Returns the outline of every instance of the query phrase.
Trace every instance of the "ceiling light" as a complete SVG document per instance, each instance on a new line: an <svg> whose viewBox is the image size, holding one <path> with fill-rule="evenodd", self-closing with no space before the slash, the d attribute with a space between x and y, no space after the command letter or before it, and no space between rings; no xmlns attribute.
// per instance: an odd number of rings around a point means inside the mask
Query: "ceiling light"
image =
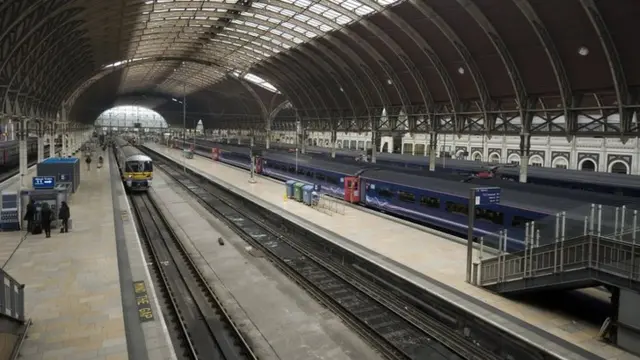
<svg viewBox="0 0 640 360"><path fill-rule="evenodd" d="M338 89L342 92L344 92L344 89L341 87Z"/></svg>
<svg viewBox="0 0 640 360"><path fill-rule="evenodd" d="M465 74L465 70L462 66L458 68L458 73L462 75Z"/></svg>
<svg viewBox="0 0 640 360"><path fill-rule="evenodd" d="M578 54L582 56L587 56L589 53L589 49L585 46L581 46L578 50Z"/></svg>
<svg viewBox="0 0 640 360"><path fill-rule="evenodd" d="M391 79L387 79L387 84L390 85L393 83Z"/></svg>

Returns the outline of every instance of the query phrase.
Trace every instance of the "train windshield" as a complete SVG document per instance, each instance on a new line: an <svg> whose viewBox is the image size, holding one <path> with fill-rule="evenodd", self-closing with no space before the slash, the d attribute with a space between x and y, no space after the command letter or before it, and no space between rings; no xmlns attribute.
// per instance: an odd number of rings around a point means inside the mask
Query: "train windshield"
<svg viewBox="0 0 640 360"><path fill-rule="evenodd" d="M153 171L152 167L152 162L150 161L129 161L127 162L126 163L126 167L125 172L149 172Z"/></svg>

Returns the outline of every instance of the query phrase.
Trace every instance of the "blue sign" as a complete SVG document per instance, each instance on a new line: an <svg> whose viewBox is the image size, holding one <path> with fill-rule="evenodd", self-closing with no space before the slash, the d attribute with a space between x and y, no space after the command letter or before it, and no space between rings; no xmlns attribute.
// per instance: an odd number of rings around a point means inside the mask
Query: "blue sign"
<svg viewBox="0 0 640 360"><path fill-rule="evenodd" d="M33 189L53 189L55 186L55 177L51 176L36 176L32 178L32 183Z"/></svg>
<svg viewBox="0 0 640 360"><path fill-rule="evenodd" d="M475 205L485 205L496 204L500 203L501 192L501 188L481 188L479 189L475 189Z"/></svg>

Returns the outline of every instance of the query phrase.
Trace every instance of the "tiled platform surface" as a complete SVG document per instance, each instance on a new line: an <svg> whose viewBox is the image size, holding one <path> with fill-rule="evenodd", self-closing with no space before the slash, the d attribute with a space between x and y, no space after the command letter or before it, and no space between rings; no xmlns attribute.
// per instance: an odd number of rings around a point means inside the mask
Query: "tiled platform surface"
<svg viewBox="0 0 640 360"><path fill-rule="evenodd" d="M246 242L239 237L202 207L167 177L156 170L151 194L168 220L227 311L248 340L259 359L295 359L314 360L327 359L338 360L359 359L376 360L381 358L360 337L356 335L337 317L318 303L278 270L255 249L248 250ZM219 236L225 239L225 246L218 245Z"/></svg>
<svg viewBox="0 0 640 360"><path fill-rule="evenodd" d="M85 167L81 168L81 184L77 193L73 195L70 204L73 226L71 233L61 234L56 230L52 231L52 237L47 239L44 234L27 236L4 269L20 282L25 284L26 313L34 322L21 353L21 360L70 360L79 359L121 360L128 359L118 273L109 169L108 164L105 168L87 171ZM20 233L0 233L0 243L14 241Z"/></svg>
<svg viewBox="0 0 640 360"><path fill-rule="evenodd" d="M238 189L246 194L260 199L281 212L330 239L340 245L375 261L379 264L411 280L422 287L465 308L495 324L530 341L564 354L571 352L557 342L550 334L606 359L639 359L617 348L604 343L597 339L598 327L583 323L566 315L530 306L475 287L465 282L465 270L466 248L459 244L355 208L347 207L345 215L329 216L294 201L283 201L284 185L259 177L256 184L248 183L248 172L201 157L186 160L186 165L214 180L221 180L230 188ZM183 159L181 151L154 144L144 144L181 163ZM364 228L353 224L370 224Z"/></svg>

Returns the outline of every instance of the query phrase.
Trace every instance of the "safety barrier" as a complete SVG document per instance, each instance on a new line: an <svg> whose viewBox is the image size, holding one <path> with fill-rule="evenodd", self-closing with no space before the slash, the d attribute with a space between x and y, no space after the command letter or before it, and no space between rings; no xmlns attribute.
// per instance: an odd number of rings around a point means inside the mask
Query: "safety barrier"
<svg viewBox="0 0 640 360"><path fill-rule="evenodd" d="M0 287L0 313L21 322L25 322L24 291L24 285L19 283L3 270L0 270L0 281L4 285Z"/></svg>
<svg viewBox="0 0 640 360"><path fill-rule="evenodd" d="M318 201L315 205L314 203L314 207L320 211L329 215L337 214L344 215L345 213L345 204L341 201L337 199L326 194L320 194Z"/></svg>

